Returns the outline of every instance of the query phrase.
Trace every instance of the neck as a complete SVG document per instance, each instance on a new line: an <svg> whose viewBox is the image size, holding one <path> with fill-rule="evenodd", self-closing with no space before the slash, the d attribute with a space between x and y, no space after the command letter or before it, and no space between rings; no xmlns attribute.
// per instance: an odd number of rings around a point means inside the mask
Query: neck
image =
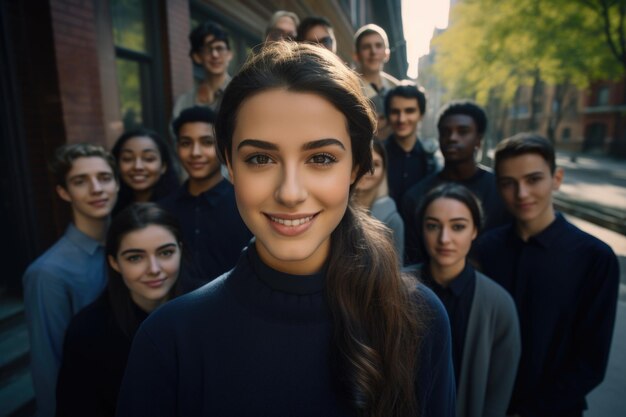
<svg viewBox="0 0 626 417"><path fill-rule="evenodd" d="M134 202L149 202L152 195L153 190L154 189L150 188L144 190L134 191Z"/></svg>
<svg viewBox="0 0 626 417"><path fill-rule="evenodd" d="M553 207L551 203L546 212L537 218L527 222L522 221L518 220L516 223L516 229L519 237L524 241L528 241L529 238L536 235L540 233L544 230L556 219L556 215Z"/></svg>
<svg viewBox="0 0 626 417"><path fill-rule="evenodd" d="M466 263L466 259L464 258L454 265L444 266L437 264L431 260L429 264L429 267L431 275L436 282L443 287L447 287L455 278L459 276L465 267Z"/></svg>
<svg viewBox="0 0 626 417"><path fill-rule="evenodd" d="M99 242L104 243L107 229L109 224L110 217L108 216L104 218L97 219L89 218L74 214L74 224L77 229L86 235Z"/></svg>
<svg viewBox="0 0 626 417"><path fill-rule="evenodd" d="M470 159L469 161L451 162L446 161L443 169L441 175L443 179L454 181L461 181L470 179L478 170L476 162Z"/></svg>
<svg viewBox="0 0 626 417"><path fill-rule="evenodd" d="M371 84L374 84L379 87L382 87L382 78L381 73L380 71L372 72L368 72L364 71L362 75L362 78L367 82Z"/></svg>
<svg viewBox="0 0 626 417"><path fill-rule="evenodd" d="M190 177L188 183L188 191L192 196L197 196L211 189L219 183L223 178L221 173L218 169L217 173L207 178L201 179L195 179Z"/></svg>
<svg viewBox="0 0 626 417"><path fill-rule="evenodd" d="M137 296L134 292L130 292L131 298L136 305L141 309L147 313L151 313L153 311L158 307L167 301L168 297L163 298L165 299L151 300Z"/></svg>
<svg viewBox="0 0 626 417"><path fill-rule="evenodd" d="M394 134L394 139L397 144L407 153L411 151L414 147L418 139L416 134L413 134L407 137L399 137Z"/></svg>
<svg viewBox="0 0 626 417"><path fill-rule="evenodd" d="M227 77L227 73L226 72L217 75L213 74L206 74L205 78L203 82L210 90L214 92L218 90L223 84Z"/></svg>

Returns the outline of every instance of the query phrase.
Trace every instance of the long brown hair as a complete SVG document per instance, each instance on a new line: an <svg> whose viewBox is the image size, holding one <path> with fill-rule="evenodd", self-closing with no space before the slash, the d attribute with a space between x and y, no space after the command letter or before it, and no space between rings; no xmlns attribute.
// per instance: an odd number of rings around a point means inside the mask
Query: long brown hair
<svg viewBox="0 0 626 417"><path fill-rule="evenodd" d="M329 305L333 315L334 335L332 356L336 381L350 404L363 416L398 416L415 415L417 408L415 385L419 336L421 332L412 285L401 276L395 250L382 225L362 211L349 205L344 216L332 234L326 288ZM331 102L346 118L351 139L354 166L358 166L357 179L372 168L371 146L376 117L361 90L358 76L329 51L316 46L286 42L277 42L269 45L258 54L250 58L239 73L231 81L224 94L215 128L219 153L223 161L230 161L233 135L240 106L248 98L263 91L280 88L295 92L312 92Z"/></svg>

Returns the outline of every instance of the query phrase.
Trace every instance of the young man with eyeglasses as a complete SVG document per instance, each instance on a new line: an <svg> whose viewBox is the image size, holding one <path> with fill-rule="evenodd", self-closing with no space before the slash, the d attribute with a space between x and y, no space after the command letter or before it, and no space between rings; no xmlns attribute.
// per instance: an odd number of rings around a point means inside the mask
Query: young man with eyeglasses
<svg viewBox="0 0 626 417"><path fill-rule="evenodd" d="M318 44L335 53L337 49L336 40L332 26L328 20L324 17L318 16L311 16L302 20L297 30L298 35L296 39L299 42L305 42L314 44Z"/></svg>
<svg viewBox="0 0 626 417"><path fill-rule="evenodd" d="M228 34L219 24L211 21L206 21L193 30L189 36L191 46L190 55L194 64L203 67L205 77L192 90L180 96L176 101L173 111L173 120L185 109L197 105L208 107L215 111L219 108L222 96L231 78L228 72L228 67L232 57Z"/></svg>
<svg viewBox="0 0 626 417"><path fill-rule="evenodd" d="M274 42L284 40L290 41L291 40L295 40L297 35L297 28L300 23L298 16L293 12L282 10L274 12L266 29L265 43L270 42Z"/></svg>

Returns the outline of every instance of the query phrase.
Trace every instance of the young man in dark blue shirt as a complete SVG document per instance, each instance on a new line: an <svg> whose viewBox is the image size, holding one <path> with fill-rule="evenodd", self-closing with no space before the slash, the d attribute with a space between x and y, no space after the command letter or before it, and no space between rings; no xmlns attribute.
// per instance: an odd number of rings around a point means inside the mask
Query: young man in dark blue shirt
<svg viewBox="0 0 626 417"><path fill-rule="evenodd" d="M485 214L485 222L484 229L487 230L507 223L511 218L507 213L496 186L495 176L484 167L480 166L476 161L476 154L479 149L487 127L487 118L484 110L472 101L453 101L440 108L438 119L439 145L444 158L444 168L438 172L430 175L407 190L402 200L401 213L405 222L405 264L413 264L422 262L420 251L421 240L415 218L418 207L423 197L433 188L442 183L451 182L462 184L472 191L481 201Z"/></svg>
<svg viewBox="0 0 626 417"><path fill-rule="evenodd" d="M191 254L193 268L189 277L183 277L181 283L183 291L192 290L216 278L234 266L242 250L247 244L252 236L240 217L236 204L232 185L222 175L220 162L216 154L213 126L216 116L215 112L205 107L196 106L182 111L180 115L173 123L173 129L177 138L177 154L189 178L174 194L159 202L162 206L176 216L181 223L186 253Z"/></svg>
<svg viewBox="0 0 626 417"><path fill-rule="evenodd" d="M575 227L562 216L554 211L552 193L560 187L564 171L556 168L554 149L546 139L532 134L520 134L501 142L496 149L495 168L499 190L508 209L516 219L512 224L495 229L481 237L474 248L474 257L484 273L502 285L514 297L519 315L522 340L522 354L515 386L508 413L522 416L581 417L586 405L585 396L603 380L607 364L615 317L619 278L618 264L615 254L605 243Z"/></svg>
<svg viewBox="0 0 626 417"><path fill-rule="evenodd" d="M407 189L421 180L436 170L436 161L433 154L426 152L417 135L418 125L426 110L426 97L423 91L414 84L405 82L390 90L385 97L385 114L393 133L386 139L385 144L388 158L387 171L389 194L394 201L397 207L401 207L402 198Z"/></svg>

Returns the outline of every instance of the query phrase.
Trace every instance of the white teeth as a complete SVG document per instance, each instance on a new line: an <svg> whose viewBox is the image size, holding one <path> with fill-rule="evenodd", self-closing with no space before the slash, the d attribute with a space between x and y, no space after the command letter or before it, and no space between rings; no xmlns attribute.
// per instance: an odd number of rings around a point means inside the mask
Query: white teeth
<svg viewBox="0 0 626 417"><path fill-rule="evenodd" d="M284 219L273 217L270 216L271 220L273 221L289 227L293 227L301 225L308 222L312 220L313 216L311 216L303 218L290 220L288 219Z"/></svg>

